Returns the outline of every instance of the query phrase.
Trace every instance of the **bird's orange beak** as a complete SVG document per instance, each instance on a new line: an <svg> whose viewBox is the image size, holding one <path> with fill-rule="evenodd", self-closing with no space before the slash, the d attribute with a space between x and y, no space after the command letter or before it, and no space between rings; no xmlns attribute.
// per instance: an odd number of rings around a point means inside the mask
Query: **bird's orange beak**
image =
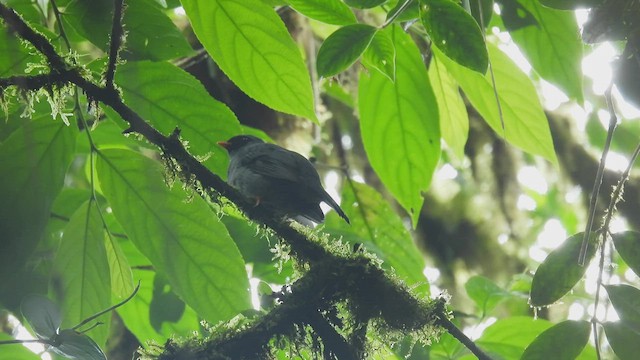
<svg viewBox="0 0 640 360"><path fill-rule="evenodd" d="M226 149L227 149L230 144L228 142L224 141L221 141L217 142L217 144Z"/></svg>

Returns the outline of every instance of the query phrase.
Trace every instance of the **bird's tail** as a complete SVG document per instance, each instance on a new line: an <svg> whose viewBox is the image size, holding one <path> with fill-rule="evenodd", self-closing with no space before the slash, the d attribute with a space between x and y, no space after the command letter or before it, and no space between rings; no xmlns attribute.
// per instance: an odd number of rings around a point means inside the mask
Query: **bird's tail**
<svg viewBox="0 0 640 360"><path fill-rule="evenodd" d="M339 216L343 218L348 224L350 224L350 220L344 212L340 207L329 194L325 191L324 192L324 198L323 200L332 208L337 212Z"/></svg>

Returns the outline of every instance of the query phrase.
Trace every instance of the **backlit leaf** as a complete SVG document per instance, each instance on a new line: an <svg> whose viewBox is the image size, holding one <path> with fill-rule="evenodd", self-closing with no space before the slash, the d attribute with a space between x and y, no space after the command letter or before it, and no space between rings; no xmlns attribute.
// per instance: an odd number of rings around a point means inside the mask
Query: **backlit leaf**
<svg viewBox="0 0 640 360"><path fill-rule="evenodd" d="M338 74L353 64L367 48L372 40L376 32L376 27L363 24L354 24L342 27L333 33L324 41L317 54L317 71L319 76L324 77L329 77Z"/></svg>
<svg viewBox="0 0 640 360"><path fill-rule="evenodd" d="M87 318L111 306L111 286L109 266L104 244L104 228L95 203L87 201L75 211L64 230L63 236L54 261L53 278L63 296L58 302L64 315L61 328L71 328ZM91 335L98 344L105 345L109 331L110 315L106 314L96 320L106 324L92 330Z"/></svg>
<svg viewBox="0 0 640 360"><path fill-rule="evenodd" d="M611 235L616 249L620 256L631 269L638 275L640 275L640 233L635 231L625 231Z"/></svg>
<svg viewBox="0 0 640 360"><path fill-rule="evenodd" d="M227 139L242 132L237 119L227 106L211 97L199 81L191 75L175 66L168 63L130 62L119 67L115 81L122 88L125 102L146 120L153 124L155 128L167 135L171 133L176 127L180 129L181 139L188 141L190 153L206 159L204 163L209 169L225 178L229 159L224 152L216 143Z"/></svg>
<svg viewBox="0 0 640 360"><path fill-rule="evenodd" d="M250 97L276 110L316 120L310 78L299 49L293 41L282 21L273 9L259 0L183 0L182 3L195 33L207 51L230 79Z"/></svg>
<svg viewBox="0 0 640 360"><path fill-rule="evenodd" d="M453 78L438 57L433 57L429 69L429 78L437 101L440 117L440 127L443 138L447 144L461 160L464 156L464 148L467 141L469 129L469 121L466 106L460 94L457 82Z"/></svg>
<svg viewBox="0 0 640 360"><path fill-rule="evenodd" d="M511 37L522 51L535 70L541 77L557 86L569 96L579 102L583 102L582 81L582 69L581 65L583 44L575 16L572 12L562 11L547 8L541 5L538 0L517 0L535 19L537 24L526 26L510 32Z"/></svg>
<svg viewBox="0 0 640 360"><path fill-rule="evenodd" d="M616 311L621 320L625 321L625 323L633 328L640 333L640 290L630 285L621 284L619 285L604 285L612 305Z"/></svg>
<svg viewBox="0 0 640 360"><path fill-rule="evenodd" d="M357 22L356 18L352 11L340 0L288 0L291 7L295 10L308 17L328 24L341 25L345 25L355 23Z"/></svg>
<svg viewBox="0 0 640 360"><path fill-rule="evenodd" d="M583 237L583 233L581 232L566 239L559 247L552 251L540 265L536 271L531 285L530 302L531 306L544 306L549 305L557 301L573 288L578 281L583 277L586 271L588 262L592 259L596 252L595 235L593 235L587 250L585 265L581 266L578 262L579 255Z"/></svg>
<svg viewBox="0 0 640 360"><path fill-rule="evenodd" d="M372 166L384 184L409 214L415 227L423 202L421 193L429 187L433 173L440 156L440 133L438 121L438 108L420 52L409 36L394 24L392 35L397 54L396 63L396 81L393 82L379 72L361 73L359 84L359 107L361 132L365 149Z"/></svg>
<svg viewBox="0 0 640 360"><path fill-rule="evenodd" d="M136 0L126 2L127 6L123 18L124 28L127 33L126 42L121 55L124 59L141 60L145 59L157 61L171 59L188 55L192 50L185 38L170 19L153 0ZM71 2L65 8L62 19L82 36L102 50L108 50L113 13L113 0L77 0Z"/></svg>
<svg viewBox="0 0 640 360"><path fill-rule="evenodd" d="M422 3L420 15L423 24L434 45L450 58L459 64L482 74L486 72L488 64L488 55L483 36L478 24L471 15L456 3L450 0L420 0Z"/></svg>
<svg viewBox="0 0 640 360"><path fill-rule="evenodd" d="M473 106L498 135L505 138L508 142L532 154L540 155L555 164L557 162L548 122L530 78L519 69L508 56L500 51L495 45L487 44L494 72L496 87L495 93L490 74L483 75L460 66L443 55L438 49L434 48L434 54L445 66L461 87ZM498 99L502 110L503 128L498 105Z"/></svg>
<svg viewBox="0 0 640 360"><path fill-rule="evenodd" d="M362 9L367 9L375 7L383 4L388 0L344 0L346 4L352 7Z"/></svg>
<svg viewBox="0 0 640 360"><path fill-rule="evenodd" d="M388 77L391 81L395 81L395 61L396 63L395 49L391 35L392 28L388 27L382 30L377 31L368 47L363 54L362 61L365 66L372 67Z"/></svg>
<svg viewBox="0 0 640 360"><path fill-rule="evenodd" d="M604 322L602 325L605 331L607 340L613 350L620 360L635 360L638 356L638 344L640 344L640 331L631 327L624 321L619 321L615 322Z"/></svg>
<svg viewBox="0 0 640 360"><path fill-rule="evenodd" d="M585 321L576 321L568 320L555 325L545 331L541 334L528 346L520 359L523 360L548 360L551 353L554 360L574 360L582 352L588 341L591 328L589 322Z"/></svg>
<svg viewBox="0 0 640 360"><path fill-rule="evenodd" d="M187 195L180 186L167 187L164 181L164 173L160 164L137 153L125 150L112 149L102 151L98 159L98 173L102 188L116 217L133 243L152 263L155 268L166 275L173 290L205 319L212 323L228 319L249 306L248 280L241 255L224 227L205 202L199 196L194 196L186 203Z"/></svg>

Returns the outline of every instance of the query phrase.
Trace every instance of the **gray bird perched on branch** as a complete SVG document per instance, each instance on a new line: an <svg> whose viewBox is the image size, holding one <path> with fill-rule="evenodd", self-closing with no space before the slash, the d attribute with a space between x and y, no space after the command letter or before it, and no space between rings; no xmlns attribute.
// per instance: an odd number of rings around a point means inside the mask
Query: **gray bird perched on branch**
<svg viewBox="0 0 640 360"><path fill-rule="evenodd" d="M321 184L319 175L311 163L300 154L283 148L277 145L266 143L257 137L248 135L240 135L218 143L228 151L230 158L230 164L228 170L228 183L246 196L254 200L257 206L263 206L279 215L294 219L309 226L309 220L320 224L324 219L324 215L319 205L321 201L325 202L332 208L349 224L349 219L340 207L324 189Z"/></svg>

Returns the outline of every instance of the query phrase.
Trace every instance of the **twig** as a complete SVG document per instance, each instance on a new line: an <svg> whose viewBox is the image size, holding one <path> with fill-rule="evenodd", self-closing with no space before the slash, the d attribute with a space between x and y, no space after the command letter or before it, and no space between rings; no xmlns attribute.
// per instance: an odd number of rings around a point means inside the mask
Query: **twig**
<svg viewBox="0 0 640 360"><path fill-rule="evenodd" d="M447 330L447 332L459 341L466 347L480 360L491 360L491 358L482 350L468 337L452 322L449 319L446 313L445 306L446 303L444 299L440 298L442 299L438 299L438 306L436 310L436 313L438 317L437 324L441 326Z"/></svg>
<svg viewBox="0 0 640 360"><path fill-rule="evenodd" d="M125 299L118 303L87 318L82 321L78 324L73 327L72 330L76 330L91 321L102 315L119 307L123 305L133 298L137 293L140 287L140 280L131 294Z"/></svg>
<svg viewBox="0 0 640 360"><path fill-rule="evenodd" d="M599 264L599 269L596 292L594 302L594 313L591 320L597 357L601 360L600 348L598 339L597 316L597 310L600 298L600 294L603 280L605 253L605 244L608 238L610 224L618 202L622 199L622 195L624 190L624 185L628 179L633 166L640 153L640 143L632 155L627 167L621 175L619 180L611 195L610 201L606 211L602 227L602 233L603 239L601 245L601 254ZM611 93L610 88L605 95L607 98L607 102L612 119L616 119L615 110L611 98Z"/></svg>
<svg viewBox="0 0 640 360"><path fill-rule="evenodd" d="M585 261L590 235L592 229L595 216L597 203L603 177L606 158L609 152L613 134L617 123L617 118L611 100L611 94L612 86L611 84L605 92L605 97L610 113L609 127L604 147L591 194L587 224L585 229L580 251L578 261L581 266L585 266Z"/></svg>
<svg viewBox="0 0 640 360"><path fill-rule="evenodd" d="M414 0L405 0L405 1L398 10L381 25L380 28L383 29L392 24L399 15L403 13Z"/></svg>
<svg viewBox="0 0 640 360"><path fill-rule="evenodd" d="M107 88L112 89L114 88L114 81L116 66L118 60L119 52L122 46L123 28L122 22L124 7L124 0L114 0L114 10L110 40L109 58L105 75L105 83Z"/></svg>

